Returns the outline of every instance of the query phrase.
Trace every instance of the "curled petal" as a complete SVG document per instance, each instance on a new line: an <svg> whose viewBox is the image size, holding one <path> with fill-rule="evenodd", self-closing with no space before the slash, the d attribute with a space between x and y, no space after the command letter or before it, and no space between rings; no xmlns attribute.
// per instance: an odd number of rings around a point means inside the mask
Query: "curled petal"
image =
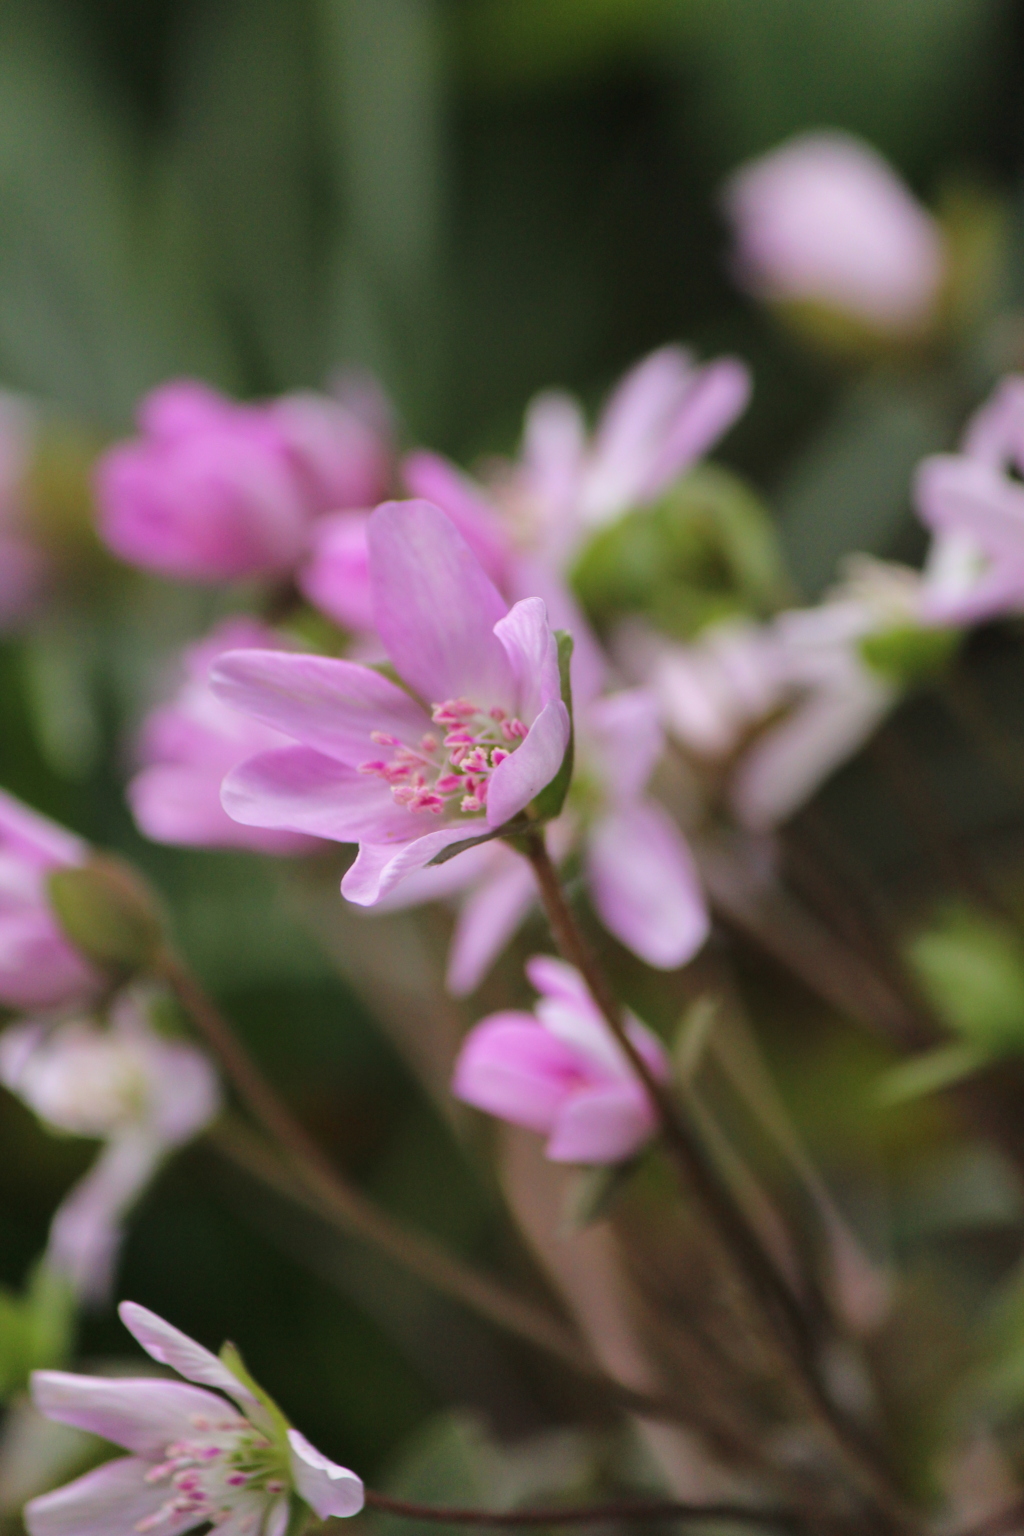
<svg viewBox="0 0 1024 1536"><path fill-rule="evenodd" d="M435 857L451 844L466 840L484 831L481 821L467 821L417 837L403 845L362 842L356 860L344 877L341 884L342 894L355 905L372 906L388 894L408 875L425 867Z"/></svg>
<svg viewBox="0 0 1024 1536"><path fill-rule="evenodd" d="M169 1366L190 1381L220 1390L246 1408L257 1406L257 1399L214 1354L157 1315L136 1303L125 1301L117 1308L121 1320L145 1351L159 1363Z"/></svg>
<svg viewBox="0 0 1024 1536"><path fill-rule="evenodd" d="M291 1471L297 1492L321 1519L351 1516L359 1512L364 1503L364 1492L362 1480L351 1471L332 1462L314 1447L298 1430L291 1428L288 1432Z"/></svg>
<svg viewBox="0 0 1024 1536"><path fill-rule="evenodd" d="M491 775L487 800L487 823L492 828L500 827L519 813L554 779L562 764L570 740L570 722L567 708L560 698L547 704L534 721L527 736L517 750L497 766Z"/></svg>

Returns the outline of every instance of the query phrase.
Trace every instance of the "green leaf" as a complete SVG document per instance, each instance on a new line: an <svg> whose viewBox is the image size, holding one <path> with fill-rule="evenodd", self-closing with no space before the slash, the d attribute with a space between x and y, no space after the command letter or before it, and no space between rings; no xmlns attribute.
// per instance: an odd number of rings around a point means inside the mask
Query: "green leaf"
<svg viewBox="0 0 1024 1536"><path fill-rule="evenodd" d="M879 1084L879 1100L886 1105L897 1105L944 1089L981 1069L989 1061L988 1054L965 1044L954 1044L935 1049L914 1057L887 1071Z"/></svg>
<svg viewBox="0 0 1024 1536"><path fill-rule="evenodd" d="M1024 1051L1024 940L1005 924L958 907L948 912L909 945L908 960L925 994L948 1028L976 1053L1000 1055Z"/></svg>
<svg viewBox="0 0 1024 1536"><path fill-rule="evenodd" d="M25 1387L32 1370L59 1368L67 1364L72 1352L75 1322L75 1300L72 1288L65 1278L40 1261L31 1273L23 1296L0 1288L0 1402Z"/></svg>
<svg viewBox="0 0 1024 1536"><path fill-rule="evenodd" d="M568 632L560 630L555 632L557 642L561 695L569 715L570 735L565 754L557 774L531 803L528 812L529 819L536 824L555 819L561 813L572 780L575 746L573 705L570 672L574 641Z"/></svg>

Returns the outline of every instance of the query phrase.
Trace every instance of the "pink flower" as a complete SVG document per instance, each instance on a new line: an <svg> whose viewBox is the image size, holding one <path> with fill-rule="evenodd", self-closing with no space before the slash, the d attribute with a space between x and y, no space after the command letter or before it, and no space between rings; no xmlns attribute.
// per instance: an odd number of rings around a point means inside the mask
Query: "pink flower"
<svg viewBox="0 0 1024 1536"><path fill-rule="evenodd" d="M1024 376L1009 375L968 423L961 453L933 455L920 464L915 482L915 501L919 514L934 536L925 571L927 583L926 612L935 623L974 624L1005 614L1024 611L1024 488L1010 472L1024 473Z"/></svg>
<svg viewBox="0 0 1024 1536"><path fill-rule="evenodd" d="M363 505L384 489L387 451L371 426L343 403L309 394L290 395L265 404L239 404L196 381L183 380L163 385L146 396L138 412L142 437L113 447L100 459L96 480L101 534L116 554L131 563L178 578L211 581L284 573L301 557L313 517L345 505Z"/></svg>
<svg viewBox="0 0 1024 1536"><path fill-rule="evenodd" d="M645 689L633 689L589 699L573 678L576 728L574 782L564 814L546 828L547 849L558 864L580 854L590 896L603 925L641 959L660 969L674 969L691 958L707 938L709 922L697 872L685 840L668 812L645 789L664 747L655 697ZM384 905L387 910L457 895L461 900L448 961L447 986L456 996L472 993L528 914L537 899L531 868L506 845L487 845L470 851L445 866L424 869L404 883Z"/></svg>
<svg viewBox="0 0 1024 1536"><path fill-rule="evenodd" d="M367 529L370 515L368 511L349 510L329 514L318 520L311 531L309 559L298 573L297 584L307 600L334 622L357 634L369 633L373 627L373 608L370 587Z"/></svg>
<svg viewBox="0 0 1024 1536"><path fill-rule="evenodd" d="M538 955L526 965L530 981L542 995L533 1013L509 1010L486 1017L469 1032L458 1057L453 1078L453 1094L478 1108L548 1137L546 1155L554 1161L591 1164L620 1162L636 1154L657 1132L657 1118L645 1090L594 1003L579 973L561 961ZM627 1026L630 1038L658 1078L667 1082L670 1068L658 1038L632 1017Z"/></svg>
<svg viewBox="0 0 1024 1536"><path fill-rule="evenodd" d="M528 407L519 459L484 490L435 455L413 454L403 464L403 476L414 494L427 495L450 514L482 525L489 508L498 505L519 551L535 554L564 570L589 534L630 510L651 503L711 448L742 412L750 398L750 371L737 359L724 357L698 367L688 350L670 345L650 354L625 375L606 403L593 433L588 435L581 408L571 396L558 392L543 393Z"/></svg>
<svg viewBox="0 0 1024 1536"><path fill-rule="evenodd" d="M227 653L212 669L213 688L222 700L292 738L297 745L261 754L228 774L222 791L225 810L244 825L302 832L360 845L359 856L342 883L343 894L359 905L373 905L404 877L456 843L497 830L522 812L559 771L571 736L568 712L561 698L556 642L540 598L528 598L509 609L462 537L440 510L422 501L385 503L372 514L367 535L375 628L402 683L352 661L260 651Z"/></svg>
<svg viewBox="0 0 1024 1536"><path fill-rule="evenodd" d="M329 1461L210 1352L142 1306L126 1301L119 1310L122 1321L150 1356L197 1385L152 1378L88 1377L49 1370L32 1374L32 1398L43 1416L114 1442L132 1454L105 1463L74 1482L28 1502L23 1516L30 1536L177 1536L200 1525L212 1525L226 1536L283 1536L302 1503L322 1519L354 1515L364 1506L363 1483L354 1473Z"/></svg>
<svg viewBox="0 0 1024 1536"><path fill-rule="evenodd" d="M0 790L0 1005L14 1009L46 1009L77 1005L97 993L103 979L67 941L51 909L47 893L47 877L53 869L82 864L88 856L87 844Z"/></svg>
<svg viewBox="0 0 1024 1536"><path fill-rule="evenodd" d="M939 227L883 159L869 145L838 131L800 135L736 171L723 188L723 204L737 239L736 266L742 283L754 294L770 301L814 302L844 312L882 331L907 332L920 328L934 311L945 274L946 257Z"/></svg>
<svg viewBox="0 0 1024 1536"><path fill-rule="evenodd" d="M188 648L184 654L185 680L172 701L154 710L142 725L137 752L145 766L128 784L127 797L139 830L155 841L181 846L242 847L265 853L292 855L315 849L315 840L291 833L244 826L230 818L221 806L220 792L223 779L233 767L258 752L287 744L287 737L223 702L209 684L212 663L225 652L281 646L285 643L272 631L253 620L241 617L225 620L202 641Z"/></svg>
<svg viewBox="0 0 1024 1536"><path fill-rule="evenodd" d="M75 1019L52 1029L31 1020L11 1025L0 1035L0 1081L27 1104L45 1124L59 1132L101 1140L105 1144L93 1166L64 1199L52 1222L47 1257L50 1266L67 1277L80 1298L100 1301L108 1295L125 1215L152 1179L168 1152L196 1136L214 1117L221 1106L217 1077L204 1054L186 1043L164 1039L151 1028L144 997L129 992L117 1002L108 1028L91 1019Z"/></svg>

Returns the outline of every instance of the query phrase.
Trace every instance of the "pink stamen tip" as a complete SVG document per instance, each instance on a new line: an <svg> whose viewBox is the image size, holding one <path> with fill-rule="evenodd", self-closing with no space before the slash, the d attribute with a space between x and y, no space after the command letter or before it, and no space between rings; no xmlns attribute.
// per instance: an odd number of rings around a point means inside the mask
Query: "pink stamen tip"
<svg viewBox="0 0 1024 1536"><path fill-rule="evenodd" d="M432 754L438 750L439 744L438 739L434 736L428 733L421 738L421 747L424 752Z"/></svg>
<svg viewBox="0 0 1024 1536"><path fill-rule="evenodd" d="M496 746L491 755L491 761L492 767L496 767L503 761L507 759L511 754L506 750Z"/></svg>
<svg viewBox="0 0 1024 1536"><path fill-rule="evenodd" d="M266 1491L272 1495L277 1495L285 1491L286 1486L284 1482L278 1479L271 1479L266 1484Z"/></svg>
<svg viewBox="0 0 1024 1536"><path fill-rule="evenodd" d="M506 719L506 712L499 706L493 706L489 711L489 715L492 720L499 723Z"/></svg>
<svg viewBox="0 0 1024 1536"><path fill-rule="evenodd" d="M234 1487L240 1487L245 1485L249 1480L248 1475L240 1473L231 1474L227 1479L228 1485Z"/></svg>

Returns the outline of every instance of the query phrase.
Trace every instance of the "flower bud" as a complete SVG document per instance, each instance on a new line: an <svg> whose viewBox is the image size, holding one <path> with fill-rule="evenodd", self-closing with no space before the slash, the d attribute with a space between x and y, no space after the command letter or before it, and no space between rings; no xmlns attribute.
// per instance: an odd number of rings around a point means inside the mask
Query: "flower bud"
<svg viewBox="0 0 1024 1536"><path fill-rule="evenodd" d="M111 856L94 854L83 866L52 870L48 883L51 904L66 937L88 959L100 965L130 971L145 970L153 965L164 943L164 921L155 895L128 864Z"/></svg>

